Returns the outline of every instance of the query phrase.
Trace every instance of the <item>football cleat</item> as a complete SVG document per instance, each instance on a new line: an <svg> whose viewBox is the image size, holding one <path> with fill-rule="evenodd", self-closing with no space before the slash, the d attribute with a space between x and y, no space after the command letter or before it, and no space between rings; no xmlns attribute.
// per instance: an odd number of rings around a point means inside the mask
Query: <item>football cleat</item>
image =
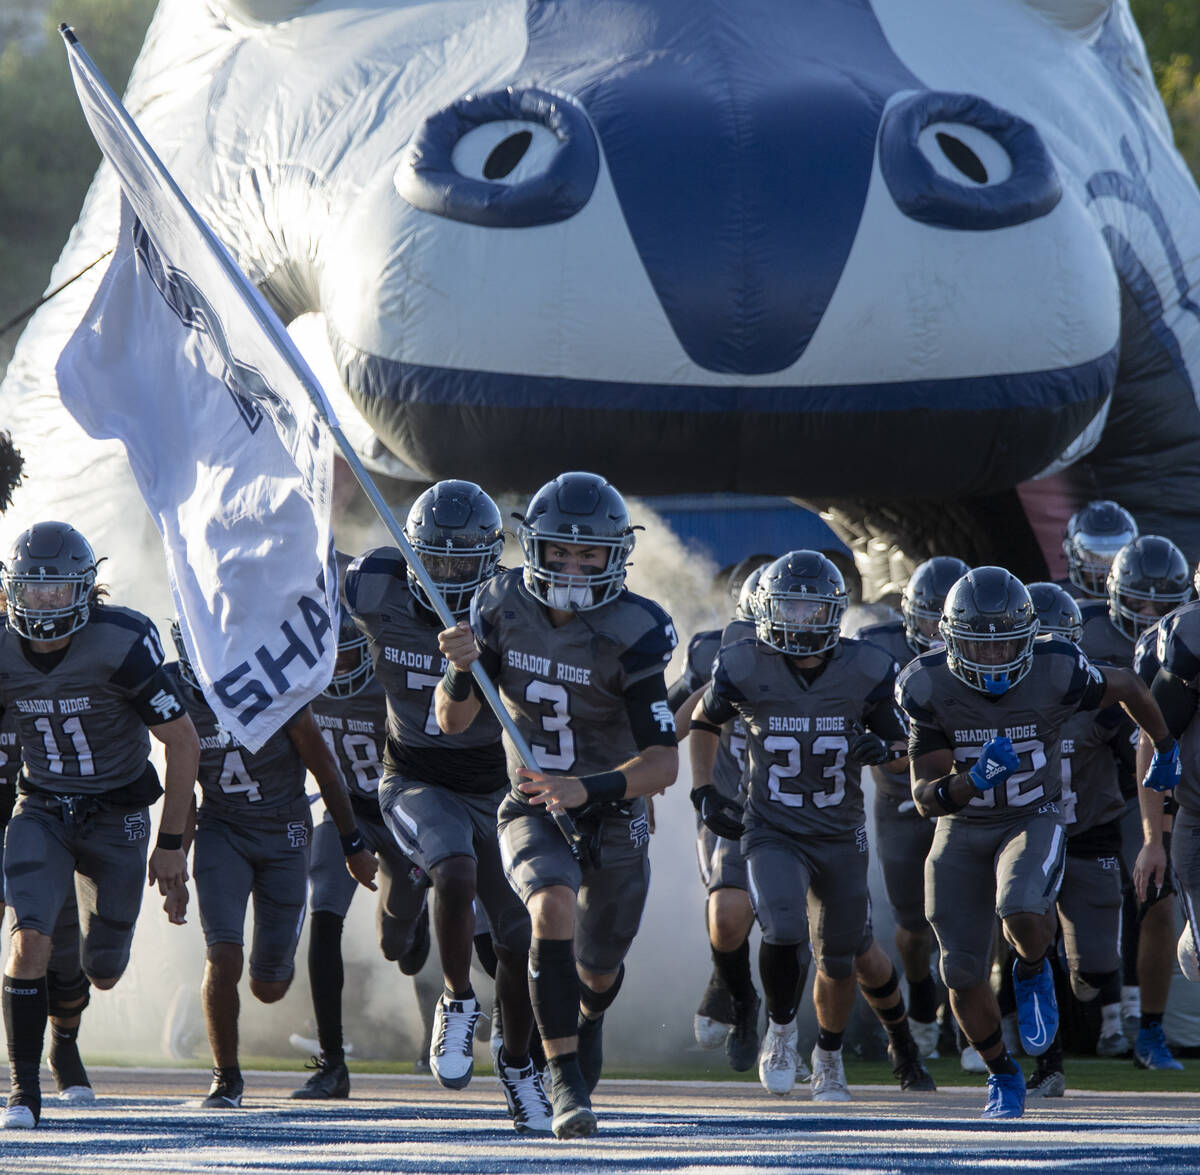
<svg viewBox="0 0 1200 1175"><path fill-rule="evenodd" d="M212 1084L208 1094L201 1104L204 1109L223 1109L240 1108L244 1089L244 1082L240 1074L232 1075L223 1075L222 1070L214 1067Z"/></svg>
<svg viewBox="0 0 1200 1175"><path fill-rule="evenodd" d="M578 1040L577 1051L581 1073L590 1096L595 1089L601 1076L603 1061L603 1014L595 1019L588 1018L580 1014L578 1021Z"/></svg>
<svg viewBox="0 0 1200 1175"><path fill-rule="evenodd" d="M290 1097L294 1099L343 1099L349 1097L350 1083L347 1067L343 1057L333 1061L321 1056L314 1055L306 1067L314 1070L303 1086L291 1093Z"/></svg>
<svg viewBox="0 0 1200 1175"><path fill-rule="evenodd" d="M812 1051L812 1077L811 1081L812 1097L813 1102L838 1103L849 1102L851 1098L844 1071L842 1050L830 1051L824 1050L817 1046Z"/></svg>
<svg viewBox="0 0 1200 1175"><path fill-rule="evenodd" d="M460 1001L447 999L443 992L436 1005L429 1059L430 1066L440 1085L449 1089L461 1089L469 1085L473 1072L473 1044L475 1028L482 1011L475 997Z"/></svg>
<svg viewBox="0 0 1200 1175"><path fill-rule="evenodd" d="M1043 959L1041 970L1034 978L1026 980L1019 976L1018 963L1014 962L1013 972L1014 992L1017 1001L1019 1033L1022 1047L1029 1056L1036 1057L1047 1051L1053 1041L1058 1029L1058 1011L1055 997L1053 975L1048 959Z"/></svg>
<svg viewBox="0 0 1200 1175"><path fill-rule="evenodd" d="M898 1080L903 1091L925 1092L937 1090L935 1081L921 1062L918 1046L912 1039L899 1046L894 1042L889 1043L887 1053L893 1068L893 1073Z"/></svg>
<svg viewBox="0 0 1200 1175"><path fill-rule="evenodd" d="M1147 1027L1139 1029L1134 1047L1134 1063L1137 1068L1143 1069L1181 1071L1185 1068L1172 1054L1166 1042L1161 1023Z"/></svg>
<svg viewBox="0 0 1200 1175"><path fill-rule="evenodd" d="M96 1101L87 1073L80 1056L76 1040L61 1037L52 1027L52 1037L47 1059L50 1070L58 1088L60 1101L73 1104L86 1104Z"/></svg>
<svg viewBox="0 0 1200 1175"><path fill-rule="evenodd" d="M515 1131L519 1133L551 1133L553 1129L553 1110L545 1092L540 1075L532 1061L520 1069L504 1065L501 1060L497 1069Z"/></svg>
<svg viewBox="0 0 1200 1175"><path fill-rule="evenodd" d="M733 1000L733 1026L729 1029L725 1042L726 1053L731 1067L738 1072L748 1071L754 1067L758 1054L760 1039L758 1026L761 1006L761 1001L756 991L752 993L752 999L748 1001Z"/></svg>
<svg viewBox="0 0 1200 1175"><path fill-rule="evenodd" d="M60 1102L71 1105L86 1105L95 1103L96 1099L94 1091L90 1085L73 1085L59 1090L58 1097Z"/></svg>
<svg viewBox="0 0 1200 1175"><path fill-rule="evenodd" d="M807 1083L811 1082L812 1076L812 1071L808 1062L802 1054L797 1050L795 1077L796 1083Z"/></svg>
<svg viewBox="0 0 1200 1175"><path fill-rule="evenodd" d="M2 1124L2 1129L32 1129L36 1127L39 1115L35 1107L23 1102L9 1103L5 1111Z"/></svg>
<svg viewBox="0 0 1200 1175"><path fill-rule="evenodd" d="M759 1080L767 1091L778 1096L784 1096L791 1092L796 1080L797 1058L797 1028L794 1021L786 1025L780 1025L769 1020L766 1034L763 1038L758 1063Z"/></svg>
<svg viewBox="0 0 1200 1175"><path fill-rule="evenodd" d="M697 1042L703 1049L715 1049L724 1045L734 1019L734 1006L732 996L714 968L694 1017L694 1035Z"/></svg>
<svg viewBox="0 0 1200 1175"><path fill-rule="evenodd" d="M422 970L428 958L431 943L428 907L428 902L423 907L414 926L410 943L398 960L398 967L404 975L410 976L415 975Z"/></svg>
<svg viewBox="0 0 1200 1175"><path fill-rule="evenodd" d="M577 1063L558 1067L559 1076L552 1081L550 1095L553 1112L552 1129L556 1138L588 1137L597 1133L598 1125L596 1117L591 1108L589 1096Z"/></svg>
<svg viewBox="0 0 1200 1175"><path fill-rule="evenodd" d="M1115 1058L1130 1056L1131 1046L1129 1041L1122 1031L1118 1031L1106 1035L1102 1035L1097 1039L1096 1052L1098 1057Z"/></svg>
<svg viewBox="0 0 1200 1175"><path fill-rule="evenodd" d="M1177 947L1177 959L1181 970L1186 979L1192 982L1200 982L1200 955L1198 953L1190 920L1185 926L1178 940Z"/></svg>
<svg viewBox="0 0 1200 1175"><path fill-rule="evenodd" d="M1019 1069L1013 1074L990 1074L987 1081L988 1097L982 1117L988 1119L1005 1119L1022 1117L1024 1110L1026 1092L1024 1079Z"/></svg>
<svg viewBox="0 0 1200 1175"><path fill-rule="evenodd" d="M927 1023L915 1020L910 1016L908 1022L910 1032L917 1046L918 1052L921 1059L931 1059L936 1058L940 1033L940 1026L936 1020Z"/></svg>
<svg viewBox="0 0 1200 1175"><path fill-rule="evenodd" d="M1026 1098L1060 1098L1064 1096L1065 1090L1065 1075L1061 1069L1043 1067L1039 1062L1030 1078L1026 1087Z"/></svg>

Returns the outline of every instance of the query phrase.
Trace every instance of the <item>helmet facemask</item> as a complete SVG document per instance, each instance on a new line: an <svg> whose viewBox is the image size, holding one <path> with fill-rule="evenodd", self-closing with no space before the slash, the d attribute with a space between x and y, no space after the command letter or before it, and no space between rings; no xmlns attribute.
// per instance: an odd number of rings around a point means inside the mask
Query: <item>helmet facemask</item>
<svg viewBox="0 0 1200 1175"><path fill-rule="evenodd" d="M940 630L947 647L947 668L968 686L993 696L1005 694L1020 682L1032 668L1034 640L1039 630L1039 622L1035 617L1023 623L1019 622L1007 631L981 633L968 626L944 617L940 625Z"/></svg>
<svg viewBox="0 0 1200 1175"><path fill-rule="evenodd" d="M89 599L95 583L96 573L93 567L79 574L54 574L38 568L26 573L5 571L2 582L7 602L8 624L20 635L30 640L51 641L73 634L86 624L89 614Z"/></svg>
<svg viewBox="0 0 1200 1175"><path fill-rule="evenodd" d="M460 545L449 537L442 544L410 539L411 545L437 587L447 607L456 620L466 616L476 589L493 575L503 549L503 538L499 537L492 542L473 545ZM420 603L431 611L437 611L411 567L408 573L410 588Z"/></svg>
<svg viewBox="0 0 1200 1175"><path fill-rule="evenodd" d="M370 656L367 636L359 631L350 616L343 611L339 620L337 654L332 678L324 691L327 696L343 699L352 697L364 690L374 676L374 668Z"/></svg>
<svg viewBox="0 0 1200 1175"><path fill-rule="evenodd" d="M848 603L847 597L803 592L764 591L760 588L756 595L754 611L758 639L773 649L794 656L809 656L821 654L833 648L839 640L841 620Z"/></svg>
<svg viewBox="0 0 1200 1175"><path fill-rule="evenodd" d="M635 545L635 536L632 531L611 537L599 537L578 533L539 531L522 522L518 525L517 533L524 557L524 583L528 590L551 609L562 611L587 611L600 607L616 598L624 587L627 561ZM574 571L563 570L554 556L554 547L592 549L598 552L598 562L584 565Z"/></svg>
<svg viewBox="0 0 1200 1175"><path fill-rule="evenodd" d="M1136 641L1143 631L1155 624L1163 617L1190 598L1191 591L1174 592L1156 591L1152 588L1144 590L1113 584L1109 593L1109 617L1115 628L1132 641Z"/></svg>

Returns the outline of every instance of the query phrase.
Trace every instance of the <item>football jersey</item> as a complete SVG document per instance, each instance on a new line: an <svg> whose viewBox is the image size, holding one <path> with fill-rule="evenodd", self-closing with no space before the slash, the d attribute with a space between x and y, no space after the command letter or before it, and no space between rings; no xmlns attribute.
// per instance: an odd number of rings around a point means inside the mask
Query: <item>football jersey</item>
<svg viewBox="0 0 1200 1175"><path fill-rule="evenodd" d="M891 655L899 667L905 667L916 655L908 640L903 620L891 620L862 627L855 634L855 639L864 640L877 645ZM869 769L876 786L882 793L897 799L910 799L909 773L890 773L877 766Z"/></svg>
<svg viewBox="0 0 1200 1175"><path fill-rule="evenodd" d="M346 572L345 598L357 625L368 638L376 679L385 691L387 707L387 738L384 763L386 771L465 793L491 793L504 785L507 779L498 720L485 703L467 730L453 735L441 732L434 711L434 693L447 665L439 649L438 634L445 625L414 598L408 582L406 565L398 550L378 547L361 555Z"/></svg>
<svg viewBox="0 0 1200 1175"><path fill-rule="evenodd" d="M387 729L387 705L383 687L377 678L373 677L363 689L350 697L334 697L324 692L310 702L310 708L325 740L337 761L352 796L378 806L378 785L383 773L383 760Z"/></svg>
<svg viewBox="0 0 1200 1175"><path fill-rule="evenodd" d="M198 780L202 790L202 814L241 824L260 822L274 826L281 820L301 818L308 812L308 802L305 792L306 768L285 727L274 732L258 752L252 753L236 741L208 705L201 692L183 680L176 661L165 667L168 675L175 681L198 733L200 745Z"/></svg>
<svg viewBox="0 0 1200 1175"><path fill-rule="evenodd" d="M677 642L672 620L659 605L626 589L604 606L580 613L562 627L554 627L548 608L525 589L520 567L497 575L478 589L471 610L471 626L488 659L497 664L495 683L519 731L529 745L540 769L548 774L583 776L611 770L639 754L623 698L629 686L664 671ZM509 776L514 781L522 761L506 736ZM673 715L664 699L660 727L673 731ZM513 795L523 803L525 798L513 788Z"/></svg>
<svg viewBox="0 0 1200 1175"><path fill-rule="evenodd" d="M680 679L688 696L710 681L715 656L722 645L754 634L753 623L735 620L723 630L710 630L696 634L689 643L684 671ZM743 719L739 715L722 725L711 781L723 797L736 800L740 795L746 760L746 728Z"/></svg>
<svg viewBox="0 0 1200 1175"><path fill-rule="evenodd" d="M1080 602L1080 609L1083 622L1081 639L1078 643L1090 660L1104 662L1124 668L1131 667L1135 644L1112 624L1107 601L1096 600L1091 602Z"/></svg>
<svg viewBox="0 0 1200 1175"><path fill-rule="evenodd" d="M722 647L717 657L711 690L716 700L737 710L747 727L747 827L765 824L799 835L835 835L858 829L865 823L859 764L847 760L848 743L861 731L864 717L880 702L891 698L897 667L891 655L875 645L845 637L836 644L822 672L807 685L792 666L791 659L756 640L743 640Z"/></svg>
<svg viewBox="0 0 1200 1175"><path fill-rule="evenodd" d="M11 813L16 796L18 778L21 766L20 745L15 708L0 713L0 826L8 821L5 813ZM4 835L0 828L0 836Z"/></svg>
<svg viewBox="0 0 1200 1175"><path fill-rule="evenodd" d="M133 702L158 673L164 659L158 633L148 616L114 604L91 607L88 621L72 635L63 657L46 673L27 660L20 637L6 625L0 627L0 708L15 714L24 759L23 786L57 794L100 795L136 782L146 769L151 745L146 724ZM183 715L181 699L162 690L150 702L166 721Z"/></svg>
<svg viewBox="0 0 1200 1175"><path fill-rule="evenodd" d="M1151 681L1158 662L1167 672L1180 679L1193 691L1200 691L1200 601L1193 601L1176 608L1157 625L1157 642L1152 654L1146 649L1140 671L1144 679L1149 671ZM1200 709L1179 737L1181 776L1174 792L1178 804L1192 812L1200 811Z"/></svg>
<svg viewBox="0 0 1200 1175"><path fill-rule="evenodd" d="M1103 676L1075 644L1053 635L1035 639L1032 668L1022 680L1002 695L990 696L965 684L948 670L945 648L924 654L907 665L896 680L896 698L911 720L910 749L927 750L938 746L952 749L956 772L966 772L978 761L983 745L997 736L1009 737L1020 764L1004 783L972 798L966 807L947 818L983 822L1006 820L1023 811L1031 814L1060 798L1062 788L1061 735L1072 714L1097 708L1106 688Z"/></svg>
<svg viewBox="0 0 1200 1175"><path fill-rule="evenodd" d="M1074 838L1122 815L1125 805L1118 779L1118 768L1114 744L1117 739L1129 739L1130 725L1120 707L1111 707L1098 712L1077 712L1068 718L1061 731L1061 783L1060 808L1067 837Z"/></svg>

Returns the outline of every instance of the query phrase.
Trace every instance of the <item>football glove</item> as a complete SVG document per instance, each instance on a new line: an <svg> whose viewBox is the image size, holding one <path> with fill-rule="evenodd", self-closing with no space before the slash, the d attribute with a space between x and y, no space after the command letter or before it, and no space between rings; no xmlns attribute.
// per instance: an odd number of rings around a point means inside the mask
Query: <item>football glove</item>
<svg viewBox="0 0 1200 1175"><path fill-rule="evenodd" d="M739 804L721 795L714 785L708 784L691 791L691 800L705 826L718 836L726 839L737 840L741 838L745 830L741 819L742 811Z"/></svg>
<svg viewBox="0 0 1200 1175"><path fill-rule="evenodd" d="M975 787L983 793L1004 783L1019 765L1019 758L1013 749L1011 739L1006 736L1001 736L989 740L982 748L979 759L971 769L969 775Z"/></svg>
<svg viewBox="0 0 1200 1175"><path fill-rule="evenodd" d="M1155 751L1150 765L1142 782L1142 786L1158 792L1169 790L1175 787L1179 781L1181 772L1178 744L1173 739L1170 748L1167 752Z"/></svg>
<svg viewBox="0 0 1200 1175"><path fill-rule="evenodd" d="M847 757L856 764L870 766L880 765L890 760L892 755L885 741L878 735L870 731L863 731L850 741L847 752Z"/></svg>

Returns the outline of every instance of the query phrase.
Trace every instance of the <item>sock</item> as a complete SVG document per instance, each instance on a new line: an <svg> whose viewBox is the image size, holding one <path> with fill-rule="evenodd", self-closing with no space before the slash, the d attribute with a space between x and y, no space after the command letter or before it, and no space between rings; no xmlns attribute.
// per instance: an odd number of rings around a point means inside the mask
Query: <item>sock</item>
<svg viewBox="0 0 1200 1175"><path fill-rule="evenodd" d="M8 1043L13 1093L25 1095L36 1103L35 1118L40 1110L39 1070L48 1014L47 982L45 976L32 979L17 979L5 975L3 979L3 1016Z"/></svg>
<svg viewBox="0 0 1200 1175"><path fill-rule="evenodd" d="M328 1061L336 1062L344 1058L342 1012L342 995L344 983L344 969L341 946L344 919L330 912L321 910L310 917L310 940L308 958L310 985L318 1038L323 1057Z"/></svg>
<svg viewBox="0 0 1200 1175"><path fill-rule="evenodd" d="M50 1022L51 1035L48 1061L60 1088L63 1089L90 1084L77 1047L78 1025L69 1028L60 1026Z"/></svg>
<svg viewBox="0 0 1200 1175"><path fill-rule="evenodd" d="M732 951L724 952L712 946L711 951L714 967L728 991L737 1000L743 1003L749 1003L753 1001L754 991L750 966L750 949L748 939Z"/></svg>
<svg viewBox="0 0 1200 1175"><path fill-rule="evenodd" d="M984 1061L990 1074L998 1075L1016 1075L1019 1071L1006 1049L994 1059Z"/></svg>
<svg viewBox="0 0 1200 1175"><path fill-rule="evenodd" d="M937 989L932 975L926 975L923 979L909 983L909 1013L914 1021L927 1024L936 1020L937 1010Z"/></svg>
<svg viewBox="0 0 1200 1175"><path fill-rule="evenodd" d="M1153 1013L1142 1012L1140 1018L1140 1025L1141 1029L1146 1029L1161 1026L1164 1014L1163 1012Z"/></svg>
<svg viewBox="0 0 1200 1175"><path fill-rule="evenodd" d="M1123 985L1121 989L1122 1019L1138 1019L1141 1015L1140 987L1135 985Z"/></svg>
<svg viewBox="0 0 1200 1175"><path fill-rule="evenodd" d="M1044 956L1035 961L1026 961L1018 955L1016 963L1016 977L1024 981L1029 981L1035 979L1042 973L1045 960Z"/></svg>
<svg viewBox="0 0 1200 1175"><path fill-rule="evenodd" d="M802 970L795 944L772 944L762 941L759 950L759 970L770 1019L778 1024L788 1024L794 1019L800 998Z"/></svg>
<svg viewBox="0 0 1200 1175"><path fill-rule="evenodd" d="M844 1031L836 1032L819 1027L817 1047L827 1052L835 1052L840 1050L842 1046Z"/></svg>
<svg viewBox="0 0 1200 1175"><path fill-rule="evenodd" d="M1122 1029L1121 1004L1118 1002L1101 1006L1101 1019L1100 1036L1121 1035Z"/></svg>
<svg viewBox="0 0 1200 1175"><path fill-rule="evenodd" d="M444 993L447 1001L461 1002L476 999L472 984L468 983L463 992L454 992L447 986L444 987Z"/></svg>
<svg viewBox="0 0 1200 1175"><path fill-rule="evenodd" d="M577 1035L580 986L573 953L572 940L541 939L534 937L530 947L528 969L530 996L536 1022L543 1042Z"/></svg>

